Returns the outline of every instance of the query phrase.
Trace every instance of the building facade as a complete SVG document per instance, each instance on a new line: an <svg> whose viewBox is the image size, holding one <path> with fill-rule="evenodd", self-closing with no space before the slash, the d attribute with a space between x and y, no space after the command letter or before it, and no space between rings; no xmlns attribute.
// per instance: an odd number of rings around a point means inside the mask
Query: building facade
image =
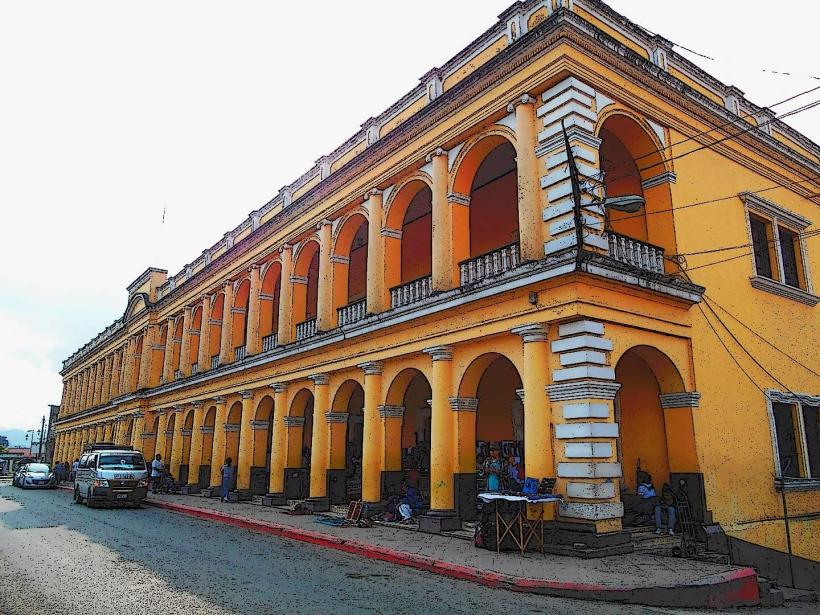
<svg viewBox="0 0 820 615"><path fill-rule="evenodd" d="M74 459L89 441L118 441L170 460L171 472L194 490L218 485L224 458L238 460L237 498L265 495L267 504L303 497L315 510L356 498L375 508L412 467L421 471L430 508L420 526L438 532L475 517L480 461L493 441L525 464L527 477L553 477L564 502L546 512L557 549L583 543L590 554L629 549L623 522L625 494L635 492L638 468L688 494L698 527L726 536L737 560L768 560L781 575L790 541L796 575L816 575L820 532L820 327L812 271L818 271L820 147L676 53L672 46L594 0L535 0L513 4L489 30L377 117L175 275L151 267L130 285L124 315L65 361L55 461ZM643 197L635 211L609 206L619 196Z"/></svg>

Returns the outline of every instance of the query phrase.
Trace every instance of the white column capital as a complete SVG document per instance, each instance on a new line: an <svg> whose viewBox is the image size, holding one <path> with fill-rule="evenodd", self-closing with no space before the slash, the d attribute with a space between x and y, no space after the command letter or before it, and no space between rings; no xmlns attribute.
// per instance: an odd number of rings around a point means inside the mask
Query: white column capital
<svg viewBox="0 0 820 615"><path fill-rule="evenodd" d="M286 393L288 389L288 383L282 382L275 382L270 384L270 386L274 391L276 393Z"/></svg>
<svg viewBox="0 0 820 615"><path fill-rule="evenodd" d="M244 391L240 391L240 396L243 400L252 398L254 394L255 393L251 390L242 390Z"/></svg>
<svg viewBox="0 0 820 615"><path fill-rule="evenodd" d="M364 363L358 365L358 367L362 369L366 375L381 375L383 371L383 363L379 361L372 361Z"/></svg>
<svg viewBox="0 0 820 615"><path fill-rule="evenodd" d="M522 338L523 343L538 342L544 342L547 340L548 330L548 326L542 323L534 323L531 324L515 327L510 330L511 333L518 335Z"/></svg>
<svg viewBox="0 0 820 615"><path fill-rule="evenodd" d="M507 110L509 114L515 111L516 107L523 104L534 104L536 101L536 99L528 94L525 93L520 97L514 100L507 105Z"/></svg>
<svg viewBox="0 0 820 615"><path fill-rule="evenodd" d="M327 423L346 423L349 417L349 413L345 412L325 412L325 418Z"/></svg>
<svg viewBox="0 0 820 615"><path fill-rule="evenodd" d="M329 375L325 373L319 373L311 375L307 377L314 382L314 386L321 386L329 384Z"/></svg>
<svg viewBox="0 0 820 615"><path fill-rule="evenodd" d="M282 418L286 427L290 428L291 427L299 427L305 424L305 416L286 416Z"/></svg>
<svg viewBox="0 0 820 615"><path fill-rule="evenodd" d="M405 406L385 405L381 405L377 407L381 418L403 418L405 411Z"/></svg>
<svg viewBox="0 0 820 615"><path fill-rule="evenodd" d="M444 156L448 156L448 151L440 147L435 149L430 153L426 155L425 160L427 163L431 162L434 157Z"/></svg>
<svg viewBox="0 0 820 615"><path fill-rule="evenodd" d="M216 396L212 398L214 402L219 405L223 405L225 404L227 400L225 396Z"/></svg>
<svg viewBox="0 0 820 615"><path fill-rule="evenodd" d="M454 411L476 412L479 401L478 398L464 397L449 397L450 408Z"/></svg>
<svg viewBox="0 0 820 615"><path fill-rule="evenodd" d="M430 355L432 361L451 361L453 356L453 347L449 345L441 345L424 349L423 348L423 353Z"/></svg>

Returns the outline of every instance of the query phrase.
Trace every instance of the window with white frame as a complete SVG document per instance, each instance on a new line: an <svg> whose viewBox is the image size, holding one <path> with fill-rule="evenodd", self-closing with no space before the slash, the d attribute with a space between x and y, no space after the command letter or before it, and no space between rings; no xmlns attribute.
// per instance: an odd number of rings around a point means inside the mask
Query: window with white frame
<svg viewBox="0 0 820 615"><path fill-rule="evenodd" d="M772 432L773 447L775 455L775 468L777 477L783 479L820 479L820 396L812 396L800 394L787 394L768 390L767 394Z"/></svg>
<svg viewBox="0 0 820 615"><path fill-rule="evenodd" d="M753 287L796 300L809 305L815 305L820 302L820 298L814 295L805 252L806 248L801 233L811 225L811 221L755 194L742 192L740 196L745 205L755 275L750 278Z"/></svg>

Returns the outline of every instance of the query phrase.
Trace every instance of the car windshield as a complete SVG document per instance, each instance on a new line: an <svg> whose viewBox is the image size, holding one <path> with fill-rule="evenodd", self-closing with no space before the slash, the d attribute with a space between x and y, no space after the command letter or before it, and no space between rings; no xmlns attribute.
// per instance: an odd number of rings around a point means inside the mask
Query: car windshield
<svg viewBox="0 0 820 615"><path fill-rule="evenodd" d="M145 464L142 455L138 453L120 453L116 454L101 454L98 467L108 469L135 470L145 470Z"/></svg>
<svg viewBox="0 0 820 615"><path fill-rule="evenodd" d="M48 465L44 464L29 464L26 469L26 472L33 473L49 473L50 470Z"/></svg>

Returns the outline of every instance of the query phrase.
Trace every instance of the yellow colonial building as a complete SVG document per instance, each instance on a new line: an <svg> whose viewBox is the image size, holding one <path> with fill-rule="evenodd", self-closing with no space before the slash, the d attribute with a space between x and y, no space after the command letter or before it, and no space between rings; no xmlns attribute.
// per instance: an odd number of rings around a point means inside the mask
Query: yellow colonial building
<svg viewBox="0 0 820 615"><path fill-rule="evenodd" d="M527 477L555 477L563 503L547 510L553 550L591 555L631 549L623 518L640 469L688 496L701 539L783 581L816 582L820 549L820 324L812 271L820 271L820 147L674 51L673 46L594 0L531 0L514 3L486 32L383 112L176 274L151 267L129 286L124 315L65 361L55 460L73 460L90 441L117 441L170 460L171 472L193 492L217 486L226 456L239 462L235 500L261 495L267 505L302 498L315 510L359 498L373 511L413 470L429 506L420 529L440 532L475 518L480 465L492 442L523 463Z"/></svg>

